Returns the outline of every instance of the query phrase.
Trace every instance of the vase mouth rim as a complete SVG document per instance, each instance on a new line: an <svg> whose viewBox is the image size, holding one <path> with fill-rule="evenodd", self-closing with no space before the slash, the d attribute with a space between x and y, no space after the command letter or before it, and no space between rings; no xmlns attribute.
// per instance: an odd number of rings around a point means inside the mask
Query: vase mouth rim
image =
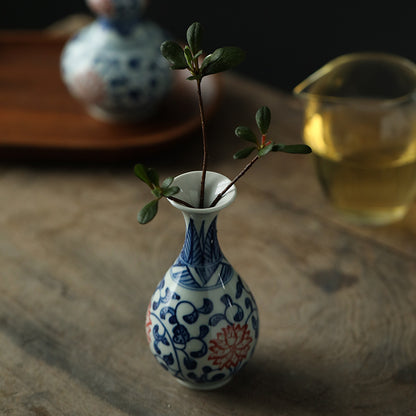
<svg viewBox="0 0 416 416"><path fill-rule="evenodd" d="M173 185L179 186L180 190L175 196L197 207L188 207L172 200L168 199L171 205L183 212L190 214L208 214L218 212L230 205L236 197L237 191L235 184L230 188L214 207L209 207L211 203L220 192L232 182L229 178L219 173L211 171L206 171L205 194L205 204L208 206L203 208L198 208L200 189L202 171L189 171L174 177Z"/></svg>

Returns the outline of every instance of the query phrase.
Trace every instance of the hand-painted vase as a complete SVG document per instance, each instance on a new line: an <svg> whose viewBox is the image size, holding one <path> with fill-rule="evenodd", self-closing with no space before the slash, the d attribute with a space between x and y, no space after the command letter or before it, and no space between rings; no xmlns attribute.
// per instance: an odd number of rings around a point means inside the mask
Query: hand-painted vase
<svg viewBox="0 0 416 416"><path fill-rule="evenodd" d="M61 56L61 69L62 77L71 94L85 105L91 116L98 119L108 121L139 121L152 115L171 89L172 83L172 73L167 62L160 53L160 45L167 38L167 34L156 24L141 17L146 2L142 0L86 0L89 7L99 15L97 19L79 32L67 42Z"/></svg>
<svg viewBox="0 0 416 416"><path fill-rule="evenodd" d="M214 208L189 208L170 200L172 205L183 213L186 226L185 241L182 250L173 265L168 270L151 298L146 317L146 331L150 348L159 363L187 387L206 390L218 388L227 383L247 362L254 352L259 330L258 310L253 296L246 284L223 255L217 239L217 216L220 211L232 203L237 194L234 185ZM181 191L176 196L188 202L194 206L198 206L201 171L186 173L175 178L174 184L180 187ZM229 179L218 173L208 172L206 180L205 199L208 204L214 199L217 194L229 184Z"/></svg>

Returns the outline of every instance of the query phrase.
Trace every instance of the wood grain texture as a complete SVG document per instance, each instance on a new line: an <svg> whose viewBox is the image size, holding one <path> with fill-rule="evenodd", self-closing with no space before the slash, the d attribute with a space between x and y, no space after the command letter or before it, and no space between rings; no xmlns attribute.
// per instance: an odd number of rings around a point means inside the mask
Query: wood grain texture
<svg viewBox="0 0 416 416"><path fill-rule="evenodd" d="M135 416L224 416L389 415L412 416L416 414L416 208L400 223L382 228L359 228L340 222L321 195L310 157L274 154L258 163L239 185L236 202L219 215L219 240L226 256L249 284L257 300L261 318L260 340L252 361L230 384L215 392L197 392L182 387L158 365L148 350L144 328L145 310L155 287L180 250L184 235L183 218L168 204L162 204L157 220L144 227L136 223L136 212L151 196L133 175L131 163L114 165L24 164L2 164L0 174L0 414L10 416L85 416L96 415ZM241 163L230 158L240 144L233 134L236 125L254 123L254 111L263 104L272 108L273 134L277 141L300 141L300 108L292 97L235 75L227 75L223 106L209 125L211 168L233 177ZM160 169L163 177L199 167L200 141L197 135L167 154L155 154L140 160Z"/></svg>

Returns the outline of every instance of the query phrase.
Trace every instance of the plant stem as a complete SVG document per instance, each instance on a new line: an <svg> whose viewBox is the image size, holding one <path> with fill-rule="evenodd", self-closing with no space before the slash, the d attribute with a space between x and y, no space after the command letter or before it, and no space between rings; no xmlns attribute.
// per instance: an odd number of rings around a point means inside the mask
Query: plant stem
<svg viewBox="0 0 416 416"><path fill-rule="evenodd" d="M190 208L195 208L195 207L187 202L173 196L172 196L167 197L167 198L177 203Z"/></svg>
<svg viewBox="0 0 416 416"><path fill-rule="evenodd" d="M202 134L203 150L202 174L201 179L200 198L199 205L199 209L204 207L205 183L207 168L207 143L206 139L205 118L204 109L202 97L201 86L201 78L197 78L198 101L200 114Z"/></svg>
<svg viewBox="0 0 416 416"><path fill-rule="evenodd" d="M240 172L227 186L224 190L219 193L214 200L210 205L210 207L214 207L229 189L247 172L261 156L257 155L240 171Z"/></svg>

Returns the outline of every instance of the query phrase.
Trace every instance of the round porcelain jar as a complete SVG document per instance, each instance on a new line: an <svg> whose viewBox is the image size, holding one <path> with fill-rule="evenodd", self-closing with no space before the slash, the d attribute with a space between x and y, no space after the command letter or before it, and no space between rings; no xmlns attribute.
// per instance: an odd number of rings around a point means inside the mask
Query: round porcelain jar
<svg viewBox="0 0 416 416"><path fill-rule="evenodd" d="M71 94L85 105L89 113L96 118L109 121L139 121L152 115L170 90L172 85L172 73L167 62L160 53L160 45L169 36L156 24L141 17L145 4L144 0L88 0L87 3L98 16L96 20L81 30L65 45L61 58L61 69L62 77Z"/></svg>

